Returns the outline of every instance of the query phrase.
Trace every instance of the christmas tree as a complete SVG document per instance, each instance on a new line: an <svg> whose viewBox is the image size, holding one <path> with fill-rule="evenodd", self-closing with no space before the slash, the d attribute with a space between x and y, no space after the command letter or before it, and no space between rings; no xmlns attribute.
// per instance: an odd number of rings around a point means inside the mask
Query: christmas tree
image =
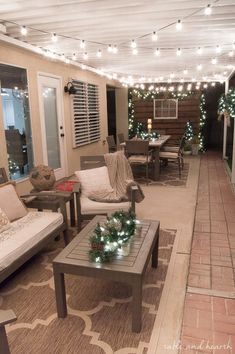
<svg viewBox="0 0 235 354"><path fill-rule="evenodd" d="M187 141L191 141L194 135L193 127L191 122L189 120L186 125L184 136L185 140Z"/></svg>

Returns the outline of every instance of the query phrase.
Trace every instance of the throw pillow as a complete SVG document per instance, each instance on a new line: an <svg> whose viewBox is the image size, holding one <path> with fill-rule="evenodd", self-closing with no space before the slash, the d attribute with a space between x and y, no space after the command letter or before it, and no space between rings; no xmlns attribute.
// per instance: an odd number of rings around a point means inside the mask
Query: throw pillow
<svg viewBox="0 0 235 354"><path fill-rule="evenodd" d="M10 222L7 216L1 208L0 209L0 232L2 232L8 229L9 227L10 229Z"/></svg>
<svg viewBox="0 0 235 354"><path fill-rule="evenodd" d="M84 170L76 171L75 173L78 178L80 183L81 183L82 194L85 196L89 197L89 196L94 194L97 190L104 192L112 192L113 190L110 184L109 176L108 174L108 170L106 166L105 166L97 168Z"/></svg>
<svg viewBox="0 0 235 354"><path fill-rule="evenodd" d="M27 210L26 208L20 199L13 184L11 183L8 183L4 184L0 184L0 207L5 213L10 221L10 222L20 218L26 215L27 214Z"/></svg>

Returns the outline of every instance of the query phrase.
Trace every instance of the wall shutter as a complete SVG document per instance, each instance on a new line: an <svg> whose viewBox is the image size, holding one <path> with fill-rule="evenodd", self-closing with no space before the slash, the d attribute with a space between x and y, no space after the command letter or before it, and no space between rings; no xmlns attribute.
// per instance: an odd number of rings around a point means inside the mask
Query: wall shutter
<svg viewBox="0 0 235 354"><path fill-rule="evenodd" d="M92 143L100 140L100 125L99 102L99 97L98 86L96 85L83 82L82 81L72 80L72 82L77 91L73 98L73 148Z"/></svg>

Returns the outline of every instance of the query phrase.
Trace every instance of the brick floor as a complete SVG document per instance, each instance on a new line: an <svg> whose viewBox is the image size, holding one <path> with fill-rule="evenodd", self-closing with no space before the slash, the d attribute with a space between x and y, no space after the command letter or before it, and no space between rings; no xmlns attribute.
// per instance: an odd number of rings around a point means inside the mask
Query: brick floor
<svg viewBox="0 0 235 354"><path fill-rule="evenodd" d="M222 161L220 156L212 152L208 152L203 156L201 160L197 202L188 281L188 286L199 288L197 291L208 289L213 290L215 295L219 295L216 291L228 292L228 298L190 293L186 293L181 339L181 354L201 354L205 353L220 354L235 354L235 299L229 298L231 292L235 293L235 279L234 275L235 261L235 196L233 192Z"/></svg>

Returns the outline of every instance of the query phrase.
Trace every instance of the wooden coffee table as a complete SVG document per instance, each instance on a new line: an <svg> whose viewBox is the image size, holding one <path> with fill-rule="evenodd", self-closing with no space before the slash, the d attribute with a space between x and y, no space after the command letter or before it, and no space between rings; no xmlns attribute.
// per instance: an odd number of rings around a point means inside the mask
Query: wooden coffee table
<svg viewBox="0 0 235 354"><path fill-rule="evenodd" d="M102 264L94 263L89 260L89 253L90 247L89 238L97 223L107 219L102 216L96 216L65 248L53 261L53 267L54 275L56 300L58 317L63 318L67 316L66 294L65 287L64 274L72 274L90 277L106 279L112 281L123 282L129 284L132 288L133 297L132 304L132 332L140 332L141 328L142 308L142 292L143 280L146 269L152 254L152 267L157 268L158 262L158 251L159 233L160 225L159 221L144 220L140 221L142 229L139 235L135 235L132 242L129 256L121 256L117 255L111 262Z"/></svg>

